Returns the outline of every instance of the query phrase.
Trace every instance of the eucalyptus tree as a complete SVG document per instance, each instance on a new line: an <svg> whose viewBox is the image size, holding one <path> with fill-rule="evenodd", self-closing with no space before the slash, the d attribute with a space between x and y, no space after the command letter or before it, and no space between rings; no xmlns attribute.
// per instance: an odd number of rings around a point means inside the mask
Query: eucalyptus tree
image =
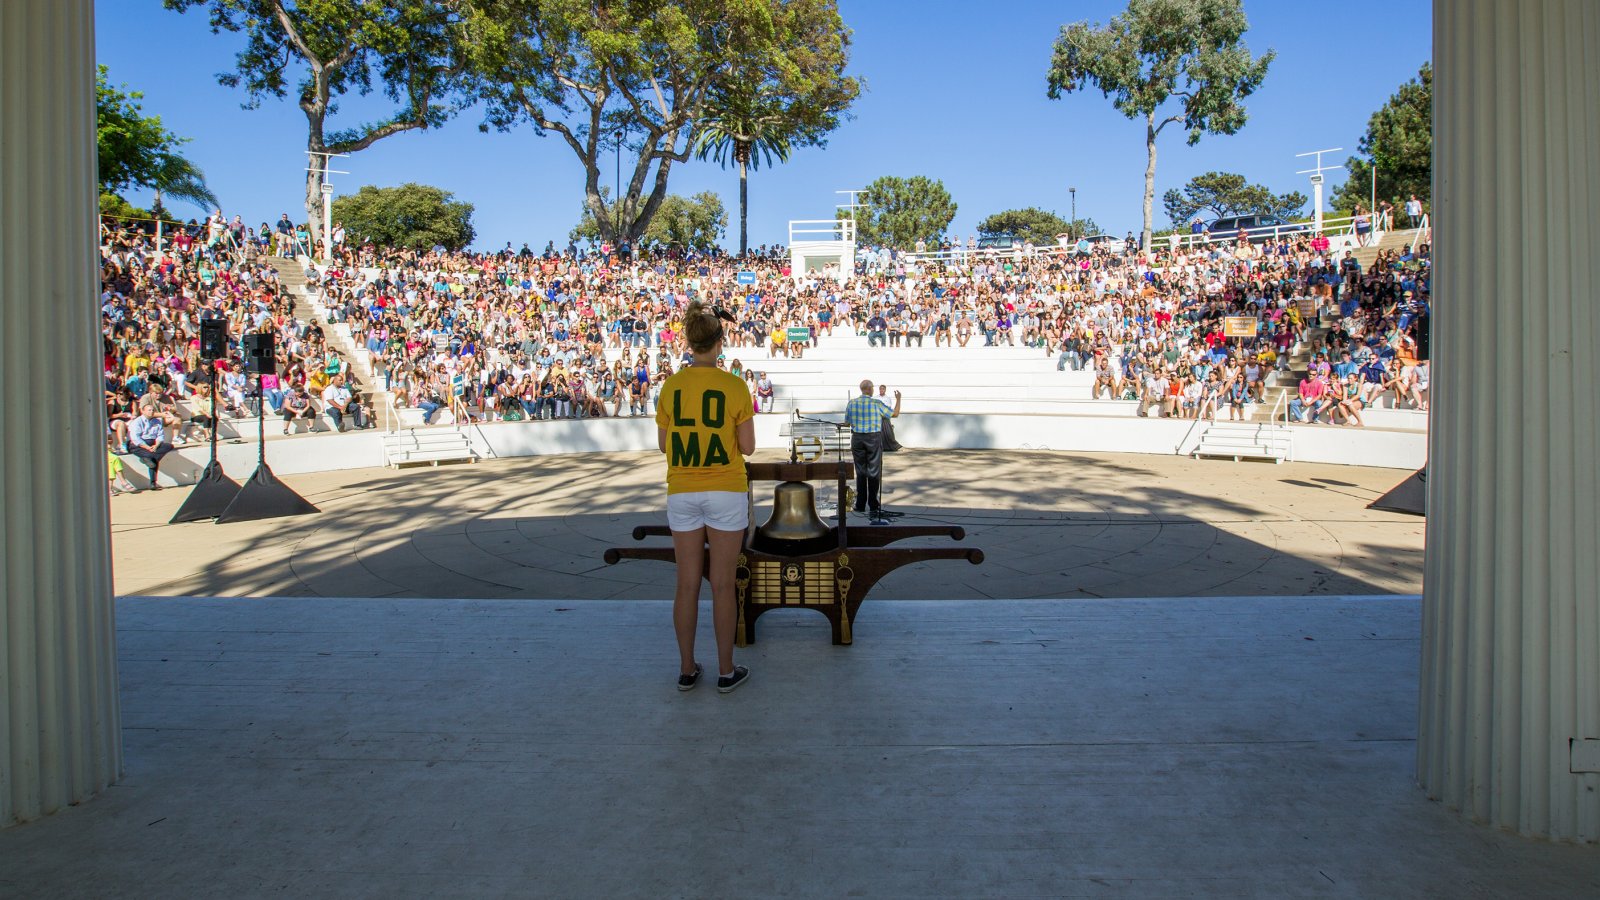
<svg viewBox="0 0 1600 900"><path fill-rule="evenodd" d="M1079 22L1063 26L1054 47L1047 78L1047 95L1054 100L1092 85L1099 88L1128 119L1144 119L1146 160L1141 247L1149 248L1152 228L1157 137L1169 125L1182 122L1192 146L1205 134L1235 134L1248 119L1242 101L1261 85L1275 51L1254 58L1241 39L1249 26L1239 0L1130 0L1127 9L1102 26Z"/></svg>
<svg viewBox="0 0 1600 900"><path fill-rule="evenodd" d="M246 91L245 109L257 108L266 99L293 96L306 117L308 163L305 184L305 209L313 233L321 235L324 173L318 169L324 154L355 153L396 134L441 126L452 114L467 71L460 51L461 19L454 0L164 0L166 8L182 13L199 6L208 12L213 33L243 33L246 45L236 56L234 71L218 74L219 83ZM331 128L341 98L368 95L377 91L393 103L392 111L379 119Z"/></svg>
<svg viewBox="0 0 1600 900"><path fill-rule="evenodd" d="M858 93L857 81L845 73L851 39L832 0L463 0L478 86L487 109L483 128L507 129L530 123L539 135L557 134L583 166L585 203L603 239L637 242L664 201L673 165L689 161L718 101L752 89L762 108L790 119L790 147L820 141ZM601 191L614 152L621 185L614 198ZM814 128L793 125L804 113L818 123Z"/></svg>

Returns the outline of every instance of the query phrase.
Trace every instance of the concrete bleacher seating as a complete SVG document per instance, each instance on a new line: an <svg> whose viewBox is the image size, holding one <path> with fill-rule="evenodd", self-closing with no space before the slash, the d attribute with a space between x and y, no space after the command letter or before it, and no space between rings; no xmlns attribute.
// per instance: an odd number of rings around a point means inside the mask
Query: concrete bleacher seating
<svg viewBox="0 0 1600 900"><path fill-rule="evenodd" d="M832 335L821 336L818 347L807 350L802 358L769 357L766 348L727 348L728 360L739 359L747 369L767 372L774 386L774 412L837 410L856 393L863 377L887 386L905 394L906 409L928 412L971 413L1013 412L1052 415L1133 415L1133 404L1108 400L1092 401L1089 396L1094 377L1090 371L1056 370L1055 357L1040 349L1012 346L983 347L981 336L964 347L935 347L929 339L920 347L873 347L865 337L837 328Z"/></svg>
<svg viewBox="0 0 1600 900"><path fill-rule="evenodd" d="M892 391L898 389L905 395L905 411L968 414L1022 414L1082 416L1136 416L1138 405L1131 401L1090 398L1094 376L1090 369L1056 371L1056 356L1041 349L1018 346L984 346L978 336L965 347L935 347L929 339L923 346L895 347L870 346L866 337L838 328L799 358L769 356L766 347L727 348L728 361L739 359L747 369L766 372L774 385L774 413L838 411L858 390L859 381L868 378ZM1393 394L1385 394L1365 416L1368 426L1426 431L1427 413L1397 407ZM1292 388L1290 376L1271 376L1269 384L1280 378Z"/></svg>

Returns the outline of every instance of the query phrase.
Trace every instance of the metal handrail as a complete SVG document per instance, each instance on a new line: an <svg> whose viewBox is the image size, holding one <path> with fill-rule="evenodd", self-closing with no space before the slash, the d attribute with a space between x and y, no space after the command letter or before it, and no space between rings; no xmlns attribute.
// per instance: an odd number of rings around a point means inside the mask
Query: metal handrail
<svg viewBox="0 0 1600 900"><path fill-rule="evenodd" d="M1318 229L1313 221L1246 229L1245 233L1250 237L1274 237L1304 235L1314 235ZM1167 236L1169 244L1175 235L1178 239L1173 246L1179 247L1228 243L1236 239L1237 232L1211 234L1204 231L1198 234L1184 233ZM1324 218L1320 230L1325 237L1344 236L1354 237L1355 233L1355 216ZM1378 233L1375 228L1368 235L1374 238Z"/></svg>
<svg viewBox="0 0 1600 900"><path fill-rule="evenodd" d="M1431 243L1431 226L1429 216L1424 213L1413 233L1411 244L1413 250L1421 243Z"/></svg>
<svg viewBox="0 0 1600 900"><path fill-rule="evenodd" d="M1197 415L1186 432L1177 445L1174 450L1175 455L1183 455L1182 449L1203 419Z"/></svg>
<svg viewBox="0 0 1600 900"><path fill-rule="evenodd" d="M818 235L809 240L835 240L854 243L856 235L855 221L847 219L839 220L790 220L789 225L789 246L793 247L797 235ZM816 226L814 227L796 227L798 226Z"/></svg>

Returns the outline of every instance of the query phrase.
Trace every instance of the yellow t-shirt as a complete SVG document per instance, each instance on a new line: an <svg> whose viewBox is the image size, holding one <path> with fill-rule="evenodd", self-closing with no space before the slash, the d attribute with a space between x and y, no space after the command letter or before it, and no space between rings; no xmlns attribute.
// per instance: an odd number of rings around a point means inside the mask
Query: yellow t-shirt
<svg viewBox="0 0 1600 900"><path fill-rule="evenodd" d="M748 484L743 458L739 451L736 430L738 425L753 418L752 400L744 380L714 367L690 366L672 375L662 385L657 406L656 423L667 432L668 494L708 491L747 492Z"/></svg>

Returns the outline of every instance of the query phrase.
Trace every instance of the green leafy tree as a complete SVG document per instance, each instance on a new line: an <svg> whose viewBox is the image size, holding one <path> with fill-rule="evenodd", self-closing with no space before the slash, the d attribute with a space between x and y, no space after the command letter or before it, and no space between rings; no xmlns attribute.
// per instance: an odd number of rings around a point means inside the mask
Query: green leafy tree
<svg viewBox="0 0 1600 900"><path fill-rule="evenodd" d="M957 205L941 181L921 176L906 178L883 176L868 184L860 200L862 205L856 216L857 241L861 244L908 249L919 240L931 242L942 239L957 210ZM842 211L838 218L849 218L848 214Z"/></svg>
<svg viewBox="0 0 1600 900"><path fill-rule="evenodd" d="M728 216L720 196L713 192L703 191L688 199L678 195L669 195L663 200L645 233L639 239L640 245L646 247L656 245L684 250L705 251L715 247L726 231ZM578 224L570 233L571 239L599 241L605 238L589 207L585 204ZM602 188L603 198L609 200L609 189Z"/></svg>
<svg viewBox="0 0 1600 900"><path fill-rule="evenodd" d="M1143 206L1142 246L1148 248L1152 229L1157 138L1168 125L1182 122L1192 146L1205 134L1236 134L1248 117L1242 101L1259 87L1275 54L1271 49L1256 59L1241 41L1248 25L1240 0L1131 0L1126 10L1102 27L1079 22L1063 26L1055 44L1048 74L1048 96L1054 100L1092 85L1099 88L1128 119L1144 119L1147 160Z"/></svg>
<svg viewBox="0 0 1600 900"><path fill-rule="evenodd" d="M1287 221L1297 217L1308 200L1303 194L1294 191L1275 195L1267 187L1248 183L1243 175L1219 172L1209 172L1192 178L1182 190L1172 189L1163 194L1163 204L1167 215L1180 230L1198 213L1206 213L1206 219L1235 215L1266 214L1274 215Z"/></svg>
<svg viewBox="0 0 1600 900"><path fill-rule="evenodd" d="M747 137L745 128L731 121L743 102L752 116L777 117L791 148L821 141L860 90L856 80L845 74L851 38L831 0L465 0L466 19L486 112L484 127L506 130L526 121L540 134L556 133L574 153L584 170L585 201L600 233L608 240L639 240L666 197L671 168L690 159L717 103L723 131ZM615 199L600 190L614 153L627 174Z"/></svg>
<svg viewBox="0 0 1600 900"><path fill-rule="evenodd" d="M355 242L372 241L376 246L420 250L441 246L451 251L458 251L470 244L476 235L471 219L475 207L470 203L455 201L452 194L436 187L414 183L409 183L394 187L364 186L354 194L335 197L331 211Z"/></svg>
<svg viewBox="0 0 1600 900"><path fill-rule="evenodd" d="M977 230L982 235L1009 234L1038 245L1055 245L1059 234L1071 234L1080 237L1099 233L1099 228L1092 220L1084 219L1072 222L1052 212L1035 207L1008 210L990 215L979 223Z"/></svg>
<svg viewBox="0 0 1600 900"><path fill-rule="evenodd" d="M101 215L111 217L115 219L151 219L151 211L134 206L118 194L103 191L99 196L99 201L98 205Z"/></svg>
<svg viewBox="0 0 1600 900"><path fill-rule="evenodd" d="M257 108L265 98L283 99L292 92L308 123L306 150L312 154L353 154L397 133L440 126L455 110L450 100L464 84L464 65L460 52L461 30L454 0L163 0L167 8L182 13L198 6L209 11L211 31L242 33L247 41L237 56L234 71L217 75L220 84L246 90L245 108ZM395 106L385 118L333 130L328 119L338 111L339 99L348 95L368 95L379 89ZM318 155L306 174L305 209L313 234L321 236L324 174L317 169L325 157Z"/></svg>
<svg viewBox="0 0 1600 900"><path fill-rule="evenodd" d="M1406 82L1369 120L1368 127L1357 148L1366 158L1353 157L1346 163L1350 175L1335 195L1334 204L1341 209L1353 209L1358 203L1364 207L1370 206L1373 191L1372 166L1376 165L1376 196L1400 206L1412 193L1426 203L1430 197L1433 164L1432 141L1432 69L1430 63L1423 63L1417 78Z"/></svg>
<svg viewBox="0 0 1600 900"><path fill-rule="evenodd" d="M117 204L106 200L105 194L121 200L120 193L131 187L144 187L209 210L219 205L216 196L207 186L202 172L176 150L188 140L166 130L159 116L145 116L139 103L141 92L128 92L110 85L106 66L97 69L97 121L98 175L102 198L102 210L118 216L125 213L107 210L108 201L114 210Z"/></svg>

